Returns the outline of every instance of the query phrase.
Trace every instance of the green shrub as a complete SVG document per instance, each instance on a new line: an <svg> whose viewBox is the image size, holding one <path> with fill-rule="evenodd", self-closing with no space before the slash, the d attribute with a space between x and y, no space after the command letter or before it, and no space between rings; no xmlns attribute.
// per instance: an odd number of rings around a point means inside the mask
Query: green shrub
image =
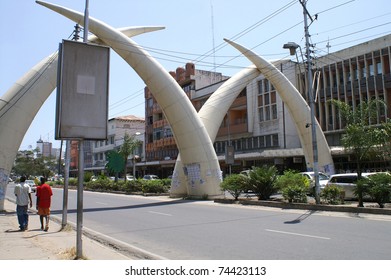
<svg viewBox="0 0 391 280"><path fill-rule="evenodd" d="M335 185L332 185L325 187L320 194L322 199L328 204L336 205L339 204L343 204L344 202L344 193L343 189Z"/></svg>
<svg viewBox="0 0 391 280"><path fill-rule="evenodd" d="M260 167L253 167L248 173L246 184L245 188L254 192L257 196L259 200L265 200L269 199L271 195L277 193L278 189L274 184L276 180L277 176L277 170L275 166L264 166Z"/></svg>
<svg viewBox="0 0 391 280"><path fill-rule="evenodd" d="M73 186L78 186L78 179L76 178L69 178L68 183L68 185Z"/></svg>
<svg viewBox="0 0 391 280"><path fill-rule="evenodd" d="M162 180L142 180L142 191L144 194L147 193L165 193L168 191L168 187L163 184Z"/></svg>
<svg viewBox="0 0 391 280"><path fill-rule="evenodd" d="M88 171L89 172L85 172L84 175L84 182L88 182L92 179L91 178L94 174L93 173Z"/></svg>
<svg viewBox="0 0 391 280"><path fill-rule="evenodd" d="M309 192L310 184L310 180L301 174L296 171L290 170L286 170L284 174L278 177L275 183L276 187L282 191L283 197L291 203L294 202L307 203L307 195Z"/></svg>
<svg viewBox="0 0 391 280"><path fill-rule="evenodd" d="M171 186L172 179L166 178L162 179L161 180L164 186Z"/></svg>
<svg viewBox="0 0 391 280"><path fill-rule="evenodd" d="M368 183L368 188L367 192L376 203L378 203L380 208L384 208L384 204L387 203L391 201L391 176L387 173L380 173L372 175L367 179L366 179Z"/></svg>
<svg viewBox="0 0 391 280"><path fill-rule="evenodd" d="M295 185L301 186L306 188L309 193L310 184L310 180L309 179L298 172L293 170L286 170L283 175L279 176L276 181L275 183L276 187L281 190L285 188L290 186Z"/></svg>
<svg viewBox="0 0 391 280"><path fill-rule="evenodd" d="M223 191L227 191L229 193L233 196L236 201L239 197L242 192L243 192L246 185L246 180L248 179L244 176L239 174L233 174L229 175L225 178L224 179L220 186Z"/></svg>
<svg viewBox="0 0 391 280"><path fill-rule="evenodd" d="M282 190L282 194L284 199L288 200L289 203L295 202L302 203L307 203L307 197L308 187L306 187L302 185L291 185L284 187Z"/></svg>
<svg viewBox="0 0 391 280"><path fill-rule="evenodd" d="M128 193L138 192L142 192L142 180L140 179L138 180L128 180L122 185L122 189L121 190Z"/></svg>
<svg viewBox="0 0 391 280"><path fill-rule="evenodd" d="M87 182L86 184L86 188L91 190L98 191L106 191L113 190L113 188L114 182L108 179L97 179L99 180Z"/></svg>

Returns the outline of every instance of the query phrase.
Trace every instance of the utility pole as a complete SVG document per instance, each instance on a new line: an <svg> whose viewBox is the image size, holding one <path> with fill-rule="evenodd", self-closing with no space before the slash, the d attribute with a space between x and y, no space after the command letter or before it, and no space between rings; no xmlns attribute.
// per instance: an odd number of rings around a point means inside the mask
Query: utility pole
<svg viewBox="0 0 391 280"><path fill-rule="evenodd" d="M66 140L66 145L64 159L64 179L63 200L63 206L62 221L61 228L64 229L67 224L68 199L69 176L70 164L70 140ZM74 28L75 28L74 33L72 40L77 41L80 39L80 28L79 24L76 24Z"/></svg>
<svg viewBox="0 0 391 280"><path fill-rule="evenodd" d="M80 139L78 144L79 148L78 153L78 178L77 201L77 219L76 254L76 258L80 260L83 256L82 251L82 239L83 217L83 194L84 172L84 140ZM84 25L83 42L88 44L88 31L89 9L89 0L86 0L85 4Z"/></svg>
<svg viewBox="0 0 391 280"><path fill-rule="evenodd" d="M313 95L312 83L313 79L312 74L312 65L310 48L309 37L310 37L309 33L309 29L307 17L311 18L311 22L314 22L306 7L307 0L300 0L300 2L303 7L304 22L304 26L306 42L306 51L308 71L308 81L307 85L309 102L311 115L311 125L310 123L312 137L313 159L313 167L315 182L315 196L316 204L320 204L320 189L319 182L318 159L318 152L316 132L316 127L315 122L316 124L315 113L315 107Z"/></svg>

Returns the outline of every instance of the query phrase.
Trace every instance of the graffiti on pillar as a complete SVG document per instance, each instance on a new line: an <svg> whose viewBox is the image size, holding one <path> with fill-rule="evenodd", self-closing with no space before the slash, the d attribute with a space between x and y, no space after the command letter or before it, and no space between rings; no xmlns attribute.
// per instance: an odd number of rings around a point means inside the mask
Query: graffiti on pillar
<svg viewBox="0 0 391 280"><path fill-rule="evenodd" d="M195 187L196 183L199 182L202 184L205 182L201 179L200 164L198 163L193 163L191 164L187 164L184 168L184 172L188 179L188 182L192 185L190 186Z"/></svg>
<svg viewBox="0 0 391 280"><path fill-rule="evenodd" d="M177 171L174 170L172 177L171 186L172 189L175 189L179 187L180 185L179 175Z"/></svg>
<svg viewBox="0 0 391 280"><path fill-rule="evenodd" d="M0 200L6 199L5 198L6 187L8 183L8 173L5 169L1 168L0 169Z"/></svg>

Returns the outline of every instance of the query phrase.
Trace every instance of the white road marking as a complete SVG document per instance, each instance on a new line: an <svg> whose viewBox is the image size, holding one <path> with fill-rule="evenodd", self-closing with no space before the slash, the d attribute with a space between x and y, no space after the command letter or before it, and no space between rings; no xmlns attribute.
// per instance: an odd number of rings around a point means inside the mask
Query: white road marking
<svg viewBox="0 0 391 280"><path fill-rule="evenodd" d="M96 202L96 204L107 205L108 205L108 203L100 202Z"/></svg>
<svg viewBox="0 0 391 280"><path fill-rule="evenodd" d="M148 211L149 213L161 215L168 216L173 216L171 214L163 213L162 212Z"/></svg>
<svg viewBox="0 0 391 280"><path fill-rule="evenodd" d="M314 238L321 239L330 240L331 238L319 236L310 235L294 233L292 232L279 231L277 230L265 229L266 231L278 233L285 234L294 235L298 236Z"/></svg>

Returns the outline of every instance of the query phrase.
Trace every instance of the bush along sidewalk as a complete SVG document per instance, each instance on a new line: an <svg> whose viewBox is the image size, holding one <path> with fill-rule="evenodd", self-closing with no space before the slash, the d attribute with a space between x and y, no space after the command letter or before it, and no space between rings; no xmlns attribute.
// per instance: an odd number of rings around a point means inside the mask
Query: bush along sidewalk
<svg viewBox="0 0 391 280"><path fill-rule="evenodd" d="M135 180L119 181L116 182L106 177L96 179L95 181L84 182L84 189L89 191L108 192L113 192L129 194L141 194L146 195L150 194L154 195L167 194L169 191L171 183L171 179L149 180L139 179ZM70 178L69 183L69 188L76 188L78 183L77 178Z"/></svg>
<svg viewBox="0 0 391 280"><path fill-rule="evenodd" d="M244 174L233 174L226 177L221 184L222 191L227 191L234 199L215 199L215 202L226 203L235 203L256 205L285 208L290 208L314 210L343 211L354 212L371 213L375 211L372 203L365 210L357 210L353 204L345 205L344 196L344 192L341 188L332 185L325 188L321 191L321 204L308 203L310 189L310 180L296 171L289 170L285 171L283 175L277 177L277 171L272 167L254 167ZM384 208L386 204L390 202L391 190L391 176L387 175L383 175L377 180L372 180L366 188L373 201L378 203L380 208ZM248 196L244 198L240 196L249 189L258 198L258 202ZM383 211L377 211L377 213L384 214L391 214L391 208L389 207ZM281 194L283 199L270 198L277 194Z"/></svg>

